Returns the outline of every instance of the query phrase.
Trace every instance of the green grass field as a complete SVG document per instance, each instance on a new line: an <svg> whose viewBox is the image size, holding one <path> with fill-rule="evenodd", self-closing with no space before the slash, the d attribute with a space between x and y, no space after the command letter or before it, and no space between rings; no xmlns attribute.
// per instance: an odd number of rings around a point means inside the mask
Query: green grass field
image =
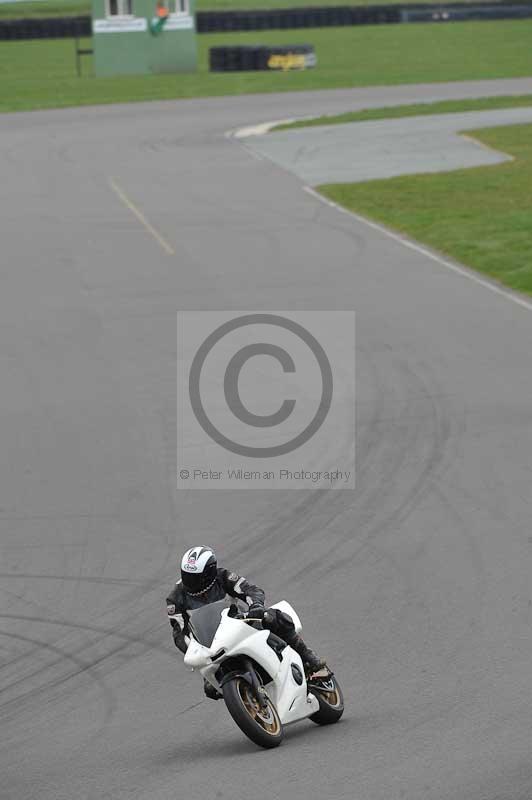
<svg viewBox="0 0 532 800"><path fill-rule="evenodd" d="M351 5L365 5L386 4L403 2L403 0L197 0L197 10L230 10L293 7L322 6ZM90 14L90 0L38 0L34 2L27 0L27 2L0 3L0 18L12 18L81 15ZM440 0L409 0L409 2L432 2L436 3Z"/></svg>
<svg viewBox="0 0 532 800"><path fill-rule="evenodd" d="M52 17L84 15L90 14L91 4L85 0L40 0L37 2L26 2L0 3L0 19L12 19L34 17Z"/></svg>
<svg viewBox="0 0 532 800"><path fill-rule="evenodd" d="M108 78L76 77L73 40L50 40L0 43L0 111L6 111L201 96L410 83L532 76L532 21L520 21L458 23L446 26L422 25L350 27L229 34L201 35L198 39L200 54L199 72L192 74L129 76ZM297 72L212 74L208 72L208 50L211 46L225 43L242 44L258 42L277 44L313 43L318 57L318 68ZM84 58L84 72L90 73L90 58Z"/></svg>
<svg viewBox="0 0 532 800"><path fill-rule="evenodd" d="M327 185L318 188L325 196L353 211L374 219L466 264L514 289L532 294L532 124L467 132L483 143L514 156L514 161L495 166L467 169L446 173L411 176L355 184Z"/></svg>
<svg viewBox="0 0 532 800"><path fill-rule="evenodd" d="M408 105L360 110L339 115L323 116L275 126L269 132L299 128L356 122L451 113L471 111L477 111L532 106L532 95L509 96L430 102Z"/></svg>

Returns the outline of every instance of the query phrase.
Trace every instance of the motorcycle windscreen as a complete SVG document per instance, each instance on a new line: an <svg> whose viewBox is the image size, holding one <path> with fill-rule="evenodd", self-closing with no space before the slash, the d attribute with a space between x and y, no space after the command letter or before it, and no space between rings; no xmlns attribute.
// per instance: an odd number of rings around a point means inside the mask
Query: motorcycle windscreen
<svg viewBox="0 0 532 800"><path fill-rule="evenodd" d="M190 619L189 624L195 639L201 644L207 647L210 647L220 623L221 619L221 613L224 609L229 607L231 603L225 600L221 600L188 612Z"/></svg>

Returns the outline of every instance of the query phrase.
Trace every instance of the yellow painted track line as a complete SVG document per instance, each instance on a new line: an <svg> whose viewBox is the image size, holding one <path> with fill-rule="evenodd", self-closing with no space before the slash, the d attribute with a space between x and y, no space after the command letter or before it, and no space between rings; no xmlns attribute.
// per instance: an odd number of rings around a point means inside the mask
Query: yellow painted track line
<svg viewBox="0 0 532 800"><path fill-rule="evenodd" d="M109 177L109 185L117 195L125 206L130 210L144 227L157 241L163 250L169 255L175 255L175 251L171 246L147 219L137 206L130 200L122 188L118 184L114 178Z"/></svg>

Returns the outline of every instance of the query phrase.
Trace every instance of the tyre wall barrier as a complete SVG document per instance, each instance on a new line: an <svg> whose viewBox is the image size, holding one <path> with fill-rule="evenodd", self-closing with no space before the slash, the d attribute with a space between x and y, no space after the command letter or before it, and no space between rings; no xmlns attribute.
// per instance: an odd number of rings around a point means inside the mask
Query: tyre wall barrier
<svg viewBox="0 0 532 800"><path fill-rule="evenodd" d="M198 12L196 16L198 33L284 29L315 28L372 24L400 23L400 6L338 6L324 7L292 8L248 11Z"/></svg>
<svg viewBox="0 0 532 800"><path fill-rule="evenodd" d="M339 26L388 24L423 21L448 21L464 19L500 19L523 18L532 16L532 2L524 3L516 3L511 0L478 0L468 3L383 5L363 6L341 6L269 9L242 11L198 12L196 16L198 33L283 29L316 28Z"/></svg>
<svg viewBox="0 0 532 800"><path fill-rule="evenodd" d="M532 17L532 2L517 4L513 2L492 0L492 2L475 2L449 4L350 6L291 8L239 11L205 11L196 13L196 25L198 33L253 31L281 29L319 28L337 26L391 24L417 22L438 22L489 19L515 19ZM92 36L90 15L76 17L32 18L0 20L0 40L81 37Z"/></svg>
<svg viewBox="0 0 532 800"><path fill-rule="evenodd" d="M313 45L308 44L290 45L279 46L217 46L209 49L209 67L211 71L218 72L250 71L263 70L280 70L284 71L296 69L300 70L313 67L317 64Z"/></svg>
<svg viewBox="0 0 532 800"><path fill-rule="evenodd" d="M27 39L92 37L91 17L87 16L73 17L35 18L28 18L12 20L0 20L0 40L18 40Z"/></svg>
<svg viewBox="0 0 532 800"><path fill-rule="evenodd" d="M524 19L532 17L532 5L502 5L463 7L446 7L414 9L401 9L401 22L407 23L424 22L441 22L510 19Z"/></svg>

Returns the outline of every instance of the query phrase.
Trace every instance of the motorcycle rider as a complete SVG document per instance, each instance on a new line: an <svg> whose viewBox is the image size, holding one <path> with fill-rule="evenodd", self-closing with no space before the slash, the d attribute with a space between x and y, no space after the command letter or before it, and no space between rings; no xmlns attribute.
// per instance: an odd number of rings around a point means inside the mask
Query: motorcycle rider
<svg viewBox="0 0 532 800"><path fill-rule="evenodd" d="M185 654L188 646L188 611L224 599L227 595L239 599L248 605L250 616L261 619L263 628L267 629L282 639L300 655L306 670L310 675L322 668L325 664L304 642L296 632L292 618L287 614L277 609L264 607L265 595L264 591L236 573L218 567L216 555L210 547L196 546L186 551L181 561L181 578L167 597L167 612L169 616L179 615L179 622L175 618L170 619L175 646ZM213 699L218 699L222 696L206 681L204 687L206 695Z"/></svg>

